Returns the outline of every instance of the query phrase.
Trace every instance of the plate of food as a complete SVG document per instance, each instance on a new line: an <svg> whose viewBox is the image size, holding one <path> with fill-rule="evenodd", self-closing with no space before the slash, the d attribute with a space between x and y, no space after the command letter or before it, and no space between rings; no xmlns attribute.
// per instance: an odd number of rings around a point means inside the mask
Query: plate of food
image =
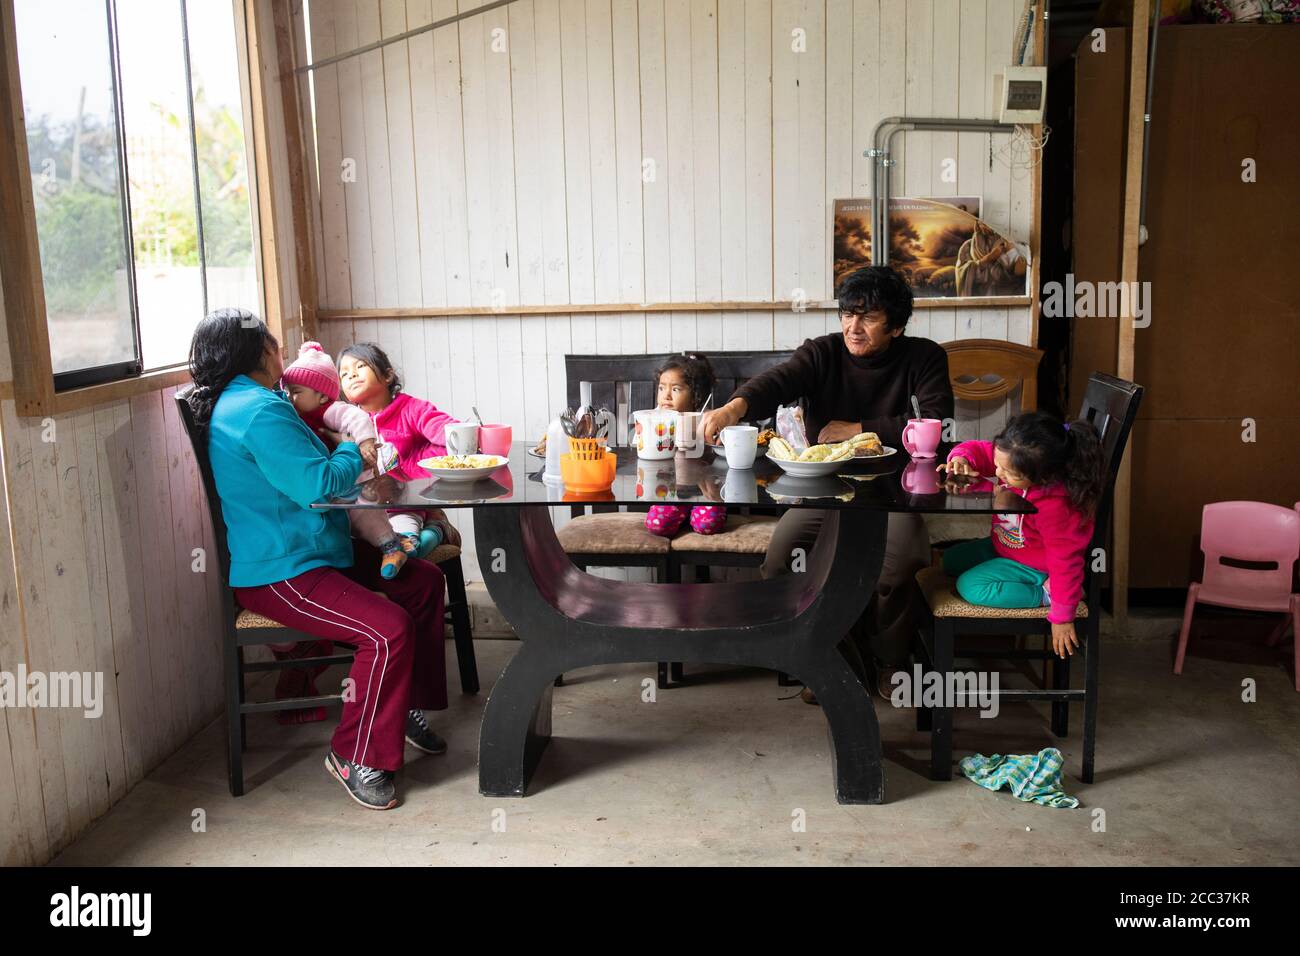
<svg viewBox="0 0 1300 956"><path fill-rule="evenodd" d="M883 445L875 433L865 432L839 443L812 445L799 454L784 439L777 437L770 441L768 457L791 476L805 478L820 477L833 474L850 463L861 459L882 458L896 453L896 449Z"/></svg>
<svg viewBox="0 0 1300 956"><path fill-rule="evenodd" d="M474 454L461 456L450 455L427 458L420 460L419 465L435 477L441 480L462 481L473 481L487 476L498 469L508 464L509 459L503 456Z"/></svg>

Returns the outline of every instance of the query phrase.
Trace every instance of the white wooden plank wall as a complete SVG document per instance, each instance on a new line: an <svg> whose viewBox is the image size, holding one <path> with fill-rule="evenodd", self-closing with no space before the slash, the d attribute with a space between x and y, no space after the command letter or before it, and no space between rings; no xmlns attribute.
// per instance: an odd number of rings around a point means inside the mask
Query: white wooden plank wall
<svg viewBox="0 0 1300 956"><path fill-rule="evenodd" d="M511 304L693 301L831 297L830 202L869 193L870 164L862 156L876 121L889 114L993 117L993 72L1009 60L1019 3L1010 0L521 0L507 7L316 72L320 195L315 210L322 242L317 265L322 308L473 305L499 308L498 315L325 323L322 334L331 351L355 340L378 340L400 367L409 391L467 418L471 407L535 440L564 400L564 355L570 352L639 353L689 349L789 348L836 327L835 315L821 311L523 316L509 313ZM1027 242L1032 209L1030 171L1006 166L1002 138L973 134L911 134L902 142L894 180L896 195L981 195L987 221ZM318 58L476 6L475 0L310 0L312 55ZM939 341L983 337L1029 342L1028 308L918 309L910 331ZM1005 421L1008 406L961 405L959 433L989 438ZM337 168L349 157L356 164L356 182L343 182Z"/></svg>
<svg viewBox="0 0 1300 956"><path fill-rule="evenodd" d="M173 388L48 420L17 417L11 399L0 404L7 493L0 518L12 531L14 548L0 553L0 670L97 671L103 675L103 714L94 720L73 709L0 708L0 865L38 864L48 860L221 710L219 569L197 467L172 404ZM206 551L207 573L192 571L196 548Z"/></svg>

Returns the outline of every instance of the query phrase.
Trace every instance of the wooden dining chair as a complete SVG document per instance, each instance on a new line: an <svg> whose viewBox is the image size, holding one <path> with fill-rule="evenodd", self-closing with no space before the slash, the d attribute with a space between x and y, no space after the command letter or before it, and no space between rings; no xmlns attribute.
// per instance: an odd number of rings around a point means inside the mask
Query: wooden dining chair
<svg viewBox="0 0 1300 956"><path fill-rule="evenodd" d="M1084 689L1070 689L1070 656L1062 659L1051 656L1048 608L1001 609L972 605L957 594L954 581L939 568L925 568L916 575L924 601L920 644L928 669L937 672L945 688L957 657L975 659L1052 659L1052 687L999 690L1000 701L1049 700L1052 704L1051 731L1058 737L1068 736L1068 709L1071 702L1084 701L1082 780L1089 783L1093 780L1099 672L1100 574L1092 572L1094 550L1104 546L1115 481L1144 390L1141 386L1097 372L1090 378L1078 417L1093 424L1100 436L1106 469L1106 487L1096 513L1094 536L1085 555L1084 601L1079 604L1075 623L1082 631L1081 649L1084 659ZM935 780L952 778L952 706L917 708L917 727L931 732L931 775ZM1045 641L1042 650L958 648L955 643L959 635L1041 635Z"/></svg>
<svg viewBox="0 0 1300 956"><path fill-rule="evenodd" d="M942 343L948 357L949 378L956 398L971 401L994 401L1003 399L1019 386L1021 390L1020 411L1037 410L1037 371L1044 353L1039 349L1007 341L988 339L960 339Z"/></svg>
<svg viewBox="0 0 1300 956"><path fill-rule="evenodd" d="M322 707L343 703L341 693L261 701L246 700L245 674L352 663L353 654L350 648L333 654L250 662L245 660L245 647L296 642L321 642L319 638L239 607L229 584L229 554L226 529L207 449L188 401L189 387L175 393L177 410L199 467L217 549L222 585L222 655L226 705L228 786L233 797L244 794L243 753L247 738L246 718L248 714ZM448 584L447 623L452 626L463 693L478 693L479 685L459 547L442 544L427 558L441 568Z"/></svg>

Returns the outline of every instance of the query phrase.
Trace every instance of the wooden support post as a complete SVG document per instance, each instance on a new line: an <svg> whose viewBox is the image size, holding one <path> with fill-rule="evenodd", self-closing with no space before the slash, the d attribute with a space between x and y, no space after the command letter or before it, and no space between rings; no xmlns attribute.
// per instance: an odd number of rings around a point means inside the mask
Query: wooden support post
<svg viewBox="0 0 1300 956"><path fill-rule="evenodd" d="M0 222L0 273L3 281L4 309L9 348L13 359L13 392L19 416L41 416L54 413L53 374L44 289L31 180L16 42L15 17L13 0L0 0Z"/></svg>
<svg viewBox="0 0 1300 956"><path fill-rule="evenodd" d="M1143 145L1147 131L1145 104L1147 83L1148 35L1150 9L1148 0L1137 0L1134 5L1130 42L1127 143L1123 214L1123 247L1120 279L1124 289L1134 289L1138 280L1138 256ZM1112 599L1117 631L1122 633L1127 626L1131 499L1131 465L1137 436L1134 432L1117 478L1114 493L1114 524L1112 566ZM1135 333L1132 295L1121 296L1123 306L1118 329L1117 356L1117 376L1132 381L1135 374Z"/></svg>
<svg viewBox="0 0 1300 956"><path fill-rule="evenodd" d="M283 123L289 174L289 183L295 260L303 340L319 338L317 326L317 288L311 236L312 224L310 205L309 175L304 140L304 126L299 93L299 75L293 71L296 66L296 47L290 9L288 3L277 3L273 6L275 41L283 109Z"/></svg>
<svg viewBox="0 0 1300 956"><path fill-rule="evenodd" d="M261 0L245 0L244 5L252 122L253 154L255 162L256 193L265 313L263 317L270 330L283 345L285 341L281 291L281 272L280 251L277 238L271 154L272 133L267 116L267 83L275 78L274 45L267 42L269 33L260 8Z"/></svg>
<svg viewBox="0 0 1300 956"><path fill-rule="evenodd" d="M1043 159L1041 151L1032 169L1031 184L1031 220L1029 242L1031 256L1028 291L1031 298L1030 317L1031 321L1030 336L1027 345L1037 348L1039 341L1039 326L1041 311L1041 275L1042 163ZM1034 39L1034 54L1032 65L1045 66L1045 38L1047 26L1047 0L1043 0L1034 10L1035 20L1031 27ZM1044 124L1037 124L1031 127L1031 134L1035 141L1041 142Z"/></svg>

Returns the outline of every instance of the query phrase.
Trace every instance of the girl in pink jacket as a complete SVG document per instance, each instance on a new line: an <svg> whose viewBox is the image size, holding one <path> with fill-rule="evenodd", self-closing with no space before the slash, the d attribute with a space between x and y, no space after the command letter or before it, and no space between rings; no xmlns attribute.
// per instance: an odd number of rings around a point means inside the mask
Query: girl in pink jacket
<svg viewBox="0 0 1300 956"><path fill-rule="evenodd" d="M957 578L957 592L971 604L1005 608L1048 606L1054 652L1062 658L1079 646L1073 623L1082 592L1086 553L1093 534L1095 512L1104 488L1104 458L1096 430L1083 420L1066 425L1045 412L1029 412L1013 418L993 442L969 441L957 445L940 468L952 474L994 479L1036 506L1037 514L993 516L991 537L962 543L947 550L942 561L946 573Z"/></svg>
<svg viewBox="0 0 1300 956"><path fill-rule="evenodd" d="M418 464L422 459L446 455L444 428L458 421L427 401L402 393L402 383L386 353L375 343L358 343L346 347L340 352L338 370L344 397L371 417L380 440L395 449L397 460L385 473L399 481L421 481L429 477ZM388 512L393 528L417 545L413 553L418 557L425 557L444 541L459 545L459 537L450 523L433 511L401 510Z"/></svg>

